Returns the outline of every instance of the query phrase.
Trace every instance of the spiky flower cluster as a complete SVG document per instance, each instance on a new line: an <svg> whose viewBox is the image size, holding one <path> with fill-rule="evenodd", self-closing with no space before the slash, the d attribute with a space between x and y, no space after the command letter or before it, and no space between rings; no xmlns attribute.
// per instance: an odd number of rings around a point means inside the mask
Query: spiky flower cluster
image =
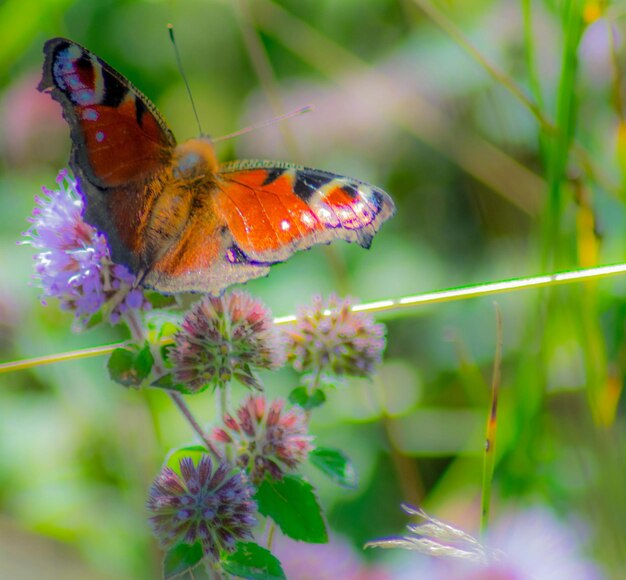
<svg viewBox="0 0 626 580"><path fill-rule="evenodd" d="M205 555L218 562L221 551L233 552L238 541L252 539L252 529L256 523L254 515L257 507L253 498L253 489L244 474L227 463L222 463L214 470L209 455L203 455L196 468L191 458L187 457L180 460L180 475L168 467L164 467L151 486L147 506L151 514L150 521L154 534L164 548L169 548L180 542L192 545L199 541Z"/></svg>
<svg viewBox="0 0 626 580"><path fill-rule="evenodd" d="M252 388L261 389L261 385L253 373L254 368L274 369L284 363L284 351L280 335L275 328L270 313L261 302L242 291L235 291L228 295L217 298L208 296L199 301L186 316L182 324L182 329L175 337L175 345L170 351L168 356L173 365L174 380L184 385L188 392L200 392L209 386L218 387L227 383L233 378Z"/></svg>
<svg viewBox="0 0 626 580"><path fill-rule="evenodd" d="M253 483L262 482L266 474L276 479L281 479L286 471L295 469L300 462L304 460L312 447L305 415L299 407L294 407L289 410L284 409L285 403L282 399L269 402L262 396L249 396L237 410L236 417L226 414L223 418L224 427L213 429L212 435L215 440L225 444L233 444L239 466L248 472Z"/></svg>
<svg viewBox="0 0 626 580"><path fill-rule="evenodd" d="M68 177L67 171L61 171L57 178L58 189L52 190L42 187L44 195L35 197L37 205L29 219L31 226L24 234L26 243L31 245L39 251L35 256L35 274L43 290L42 303L47 298L58 298L63 309L72 311L79 322L84 325L107 301L111 306L109 320L113 323L118 322L122 314L129 309L147 309L151 306L145 299L140 289L131 289L135 278L125 267L111 261L106 239L82 219L83 203L77 182Z"/></svg>
<svg viewBox="0 0 626 580"><path fill-rule="evenodd" d="M319 295L314 298L312 306L299 308L296 324L286 331L288 360L298 372L325 372L337 375L368 377L374 373L376 365L381 362L382 353L385 347L384 325L375 323L369 314L351 311L352 302L350 297L342 300L332 294L326 303Z"/></svg>

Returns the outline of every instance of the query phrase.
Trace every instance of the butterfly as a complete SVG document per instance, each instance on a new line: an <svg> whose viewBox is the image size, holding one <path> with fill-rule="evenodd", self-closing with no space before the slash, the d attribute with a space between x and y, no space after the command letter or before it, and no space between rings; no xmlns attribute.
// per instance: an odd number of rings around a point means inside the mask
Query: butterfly
<svg viewBox="0 0 626 580"><path fill-rule="evenodd" d="M210 137L202 136L178 144L156 106L115 69L79 44L65 38L54 38L45 42L43 74L38 88L60 103L70 130L72 142L70 164L85 199L84 220L106 236L113 260L128 267L137 277L138 283L165 293L193 291L219 295L226 287L268 274L271 265L287 260L295 251L341 239L368 248L376 231L395 211L393 200L383 190L359 180L284 162L248 160L219 164Z"/></svg>

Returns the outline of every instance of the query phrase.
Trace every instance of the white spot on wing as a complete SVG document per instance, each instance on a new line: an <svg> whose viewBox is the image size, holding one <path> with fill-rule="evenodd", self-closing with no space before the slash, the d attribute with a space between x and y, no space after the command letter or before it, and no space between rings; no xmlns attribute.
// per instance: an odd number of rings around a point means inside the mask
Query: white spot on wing
<svg viewBox="0 0 626 580"><path fill-rule="evenodd" d="M322 202L318 202L318 206L316 212L320 220L325 226L330 227L337 227L339 224L339 220L335 212L328 208L327 204Z"/></svg>
<svg viewBox="0 0 626 580"><path fill-rule="evenodd" d="M82 55L83 51L79 46L72 44L66 50L67 55L71 58L74 59L78 59Z"/></svg>
<svg viewBox="0 0 626 580"><path fill-rule="evenodd" d="M300 218L302 223L306 225L308 227L313 227L315 223L315 221L313 217L310 212L306 211L302 211L301 214Z"/></svg>
<svg viewBox="0 0 626 580"><path fill-rule="evenodd" d="M288 220L282 220L280 224L281 229L284 231L285 231L289 230L291 225Z"/></svg>
<svg viewBox="0 0 626 580"><path fill-rule="evenodd" d="M91 121L94 121L98 119L98 112L94 109L90 109L88 108L83 111L82 115L83 119Z"/></svg>

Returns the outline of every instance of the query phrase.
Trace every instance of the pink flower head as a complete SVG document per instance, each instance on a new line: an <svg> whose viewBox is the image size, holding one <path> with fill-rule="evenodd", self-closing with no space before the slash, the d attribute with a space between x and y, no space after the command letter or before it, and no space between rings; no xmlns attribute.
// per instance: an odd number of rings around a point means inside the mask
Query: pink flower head
<svg viewBox="0 0 626 580"><path fill-rule="evenodd" d="M295 325L286 331L287 339L287 359L298 372L325 372L336 375L345 375L363 377L371 376L380 362L385 345L384 326L373 322L372 315L351 311L352 302L350 298L340 299L332 294L326 303L318 296L314 298L312 307L300 307Z"/></svg>
<svg viewBox="0 0 626 580"><path fill-rule="evenodd" d="M252 368L274 369L283 364L284 352L280 336L275 329L270 313L261 302L242 291L235 291L226 296L217 298L208 296L199 301L185 317L181 331L175 335L175 346L169 351L169 358L174 367L173 372L175 381L184 384L190 392L200 392L209 386L220 387L235 378L245 385L260 390L261 385L253 373Z"/></svg>
<svg viewBox="0 0 626 580"><path fill-rule="evenodd" d="M204 455L195 467L192 458L184 457L180 462L180 475L168 467L164 467L152 485L147 503L153 532L163 547L168 548L180 542L192 545L199 541L205 554L211 556L214 561L219 561L220 551L234 551L237 541L253 539L252 529L256 523L254 515L257 507L253 499L253 489L244 474L227 463L220 464L214 471L209 455Z"/></svg>
<svg viewBox="0 0 626 580"><path fill-rule="evenodd" d="M224 444L233 444L236 451L238 465L248 472L253 483L260 483L267 473L277 480L281 478L286 470L294 470L312 448L311 438L308 434L307 423L304 413L298 406L286 411L284 400L275 400L268 403L264 396L249 396L237 410L236 417L226 414L223 419L224 424L223 428L214 428L212 435L214 439Z"/></svg>

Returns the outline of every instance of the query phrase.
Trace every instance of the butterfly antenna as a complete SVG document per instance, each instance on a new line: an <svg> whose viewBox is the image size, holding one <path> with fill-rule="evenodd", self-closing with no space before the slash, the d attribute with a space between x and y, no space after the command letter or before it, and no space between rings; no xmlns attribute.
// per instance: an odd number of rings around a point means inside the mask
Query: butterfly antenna
<svg viewBox="0 0 626 580"><path fill-rule="evenodd" d="M267 121L252 125L236 132L212 139L213 143L214 143L243 135L248 133L274 124L312 111L314 107L311 105L307 105L296 110L274 118Z"/></svg>
<svg viewBox="0 0 626 580"><path fill-rule="evenodd" d="M200 135L204 135L195 103L190 87L189 83L185 74L177 44L175 38L173 24L169 23L167 26L171 43L172 43L178 68L185 85L189 97L199 130Z"/></svg>

